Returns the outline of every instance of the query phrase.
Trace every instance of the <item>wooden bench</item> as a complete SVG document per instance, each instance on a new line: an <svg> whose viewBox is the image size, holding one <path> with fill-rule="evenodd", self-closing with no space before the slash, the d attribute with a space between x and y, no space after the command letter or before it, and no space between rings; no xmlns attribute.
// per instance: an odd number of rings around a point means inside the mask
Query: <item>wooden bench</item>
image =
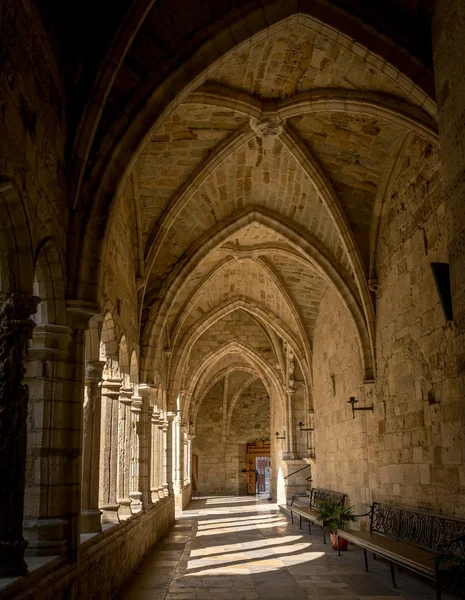
<svg viewBox="0 0 465 600"><path fill-rule="evenodd" d="M435 566L435 558L442 552L446 551L453 554L463 554L465 546L460 542L465 535L465 521L388 505L374 502L370 511L370 531L359 531L344 529L338 529L337 533L342 538L364 549L365 567L368 572L368 558L367 551L372 552L375 560L377 555L386 558L390 564L393 586L396 587L394 564L404 567L435 582L437 600L441 599L441 582L445 572Z"/></svg>
<svg viewBox="0 0 465 600"><path fill-rule="evenodd" d="M323 534L323 540L326 544L325 528L326 524L322 522L318 514L319 502L324 501L329 501L344 504L345 500L345 495L341 493L315 488L313 488L303 494L296 495L292 499L289 508L291 515L292 524L294 521L294 513L299 515L300 523L300 528L302 528L302 519L306 519L308 523L309 533L311 535L311 522L321 527Z"/></svg>

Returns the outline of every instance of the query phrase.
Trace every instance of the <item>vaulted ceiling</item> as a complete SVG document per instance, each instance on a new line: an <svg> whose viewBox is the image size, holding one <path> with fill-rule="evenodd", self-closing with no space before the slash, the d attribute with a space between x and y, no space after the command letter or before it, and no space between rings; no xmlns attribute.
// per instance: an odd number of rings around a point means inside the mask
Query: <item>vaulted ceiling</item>
<svg viewBox="0 0 465 600"><path fill-rule="evenodd" d="M170 395L199 398L229 370L257 374L268 388L289 386L290 363L295 362L295 378L304 382L310 396L312 373L312 337L327 287L333 287L355 322L366 380L373 376L374 308L370 286L376 285L377 234L384 201L402 147L417 136L429 144L438 144L430 40L431 0L388 0L380 7L367 0L308 1L240 0L195 0L137 0L114 3L108 19L106 1L92 7L93 21L84 28L86 44L64 34L66 22L87 23L86 1L69 5L65 15L55 3L40 0L68 68L71 112L70 127L77 135L69 152L74 225L69 245L82 248L70 254L70 294L93 301L102 268L101 235L116 198L132 188L137 209L139 260L137 269L143 369L148 375L158 357L166 356Z"/></svg>
<svg viewBox="0 0 465 600"><path fill-rule="evenodd" d="M290 348L299 368L297 377L305 381L310 394L312 337L321 301L328 286L334 286L357 325L367 379L373 371L370 359L372 303L367 281L376 277L375 261L377 225L388 180L403 142L410 136L420 136L432 144L436 143L434 104L394 68L374 54L306 16L296 15L254 38L210 67L207 80L197 87L152 131L133 169L138 183L146 282L143 306L147 346L163 343L170 351L172 391L196 395L195 406L217 379L232 371L251 370L271 385L263 365L244 353L246 347L273 371L284 390L286 386L286 348Z"/></svg>

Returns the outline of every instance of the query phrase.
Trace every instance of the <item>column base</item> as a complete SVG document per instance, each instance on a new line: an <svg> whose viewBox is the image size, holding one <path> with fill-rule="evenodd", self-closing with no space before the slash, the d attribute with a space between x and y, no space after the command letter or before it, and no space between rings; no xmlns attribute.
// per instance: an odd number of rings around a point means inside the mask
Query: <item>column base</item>
<svg viewBox="0 0 465 600"><path fill-rule="evenodd" d="M23 532L28 545L26 552L26 556L44 556L67 555L67 537L68 521L64 519L53 518L47 519L25 519L23 522Z"/></svg>
<svg viewBox="0 0 465 600"><path fill-rule="evenodd" d="M103 505L99 508L102 512L101 520L102 524L114 524L120 522L119 515L119 508L120 508L118 504L106 504L108 505Z"/></svg>
<svg viewBox="0 0 465 600"><path fill-rule="evenodd" d="M132 516L131 506L131 502L130 498L124 498L122 499L118 499L117 501L119 505L119 515L120 519L126 519Z"/></svg>
<svg viewBox="0 0 465 600"><path fill-rule="evenodd" d="M141 511L143 506L142 501L142 496L143 496L142 492L136 491L134 492L130 492L129 497L130 495L131 503L130 507L133 514Z"/></svg>
<svg viewBox="0 0 465 600"><path fill-rule="evenodd" d="M100 533L102 530L101 524L102 518L102 512L98 509L91 509L87 510L81 510L81 533Z"/></svg>
<svg viewBox="0 0 465 600"><path fill-rule="evenodd" d="M0 576L23 576L28 574L28 569L24 559L24 553L27 546L26 540L22 539L14 542L0 540Z"/></svg>

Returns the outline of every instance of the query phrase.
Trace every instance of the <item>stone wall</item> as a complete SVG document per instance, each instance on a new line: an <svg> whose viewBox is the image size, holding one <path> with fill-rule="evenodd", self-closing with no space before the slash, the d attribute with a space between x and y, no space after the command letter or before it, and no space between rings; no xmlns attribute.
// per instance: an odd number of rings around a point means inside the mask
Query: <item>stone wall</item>
<svg viewBox="0 0 465 600"><path fill-rule="evenodd" d="M465 138L464 134L465 118L465 90L463 84L465 73L463 54L465 35L465 5L459 0L436 0L433 24L433 50L440 139L441 172L445 201L446 226L448 231L448 244L447 253L451 271L451 283L454 318L454 329L456 337L456 363L459 391L461 402L453 429L456 449L456 461L463 461L465 445L465 405L463 401L465 388L465 185ZM465 495L463 489L465 482L464 471L462 467L458 471L462 502ZM463 505L457 507L457 513L463 517L465 513ZM458 421L461 427L461 436L457 435Z"/></svg>
<svg viewBox="0 0 465 600"><path fill-rule="evenodd" d="M0 182L10 180L19 194L26 213L31 236L33 254L44 239L50 236L59 249L61 257L66 255L66 230L69 215L66 203L66 191L64 170L66 129L64 78L58 67L58 63L33 3L9 0L2 3L0 14L0 36L2 40L0 79ZM23 231L19 235L28 235Z"/></svg>
<svg viewBox="0 0 465 600"><path fill-rule="evenodd" d="M373 499L453 514L464 514L465 505L460 484L463 479L463 450L461 438L460 405L455 358L456 347L454 327L445 319L431 269L430 262L447 262L447 236L444 201L439 171L440 163L437 148L412 136L405 145L392 178L393 183L388 194L381 223L378 256L377 329L377 397L373 425L369 437L369 453Z"/></svg>
<svg viewBox="0 0 465 600"><path fill-rule="evenodd" d="M352 411L347 402L352 395L360 396L356 393L361 381L363 372L358 342L353 321L334 289L328 288L323 297L314 332L313 361L316 456L315 466L313 470L313 486L343 492L349 496L349 503L358 505L369 501L367 459L367 436L366 427L367 419L374 419L371 413L359 412L354 420L352 416Z"/></svg>
<svg viewBox="0 0 465 600"><path fill-rule="evenodd" d="M141 513L132 517L117 527L111 528L104 533L81 544L79 561L70 565L63 562L54 563L54 570L50 573L46 568L32 573L26 578L19 578L12 587L0 592L0 598L5 599L13 597L19 600L32 597L30 589L31 579L34 580L33 596L35 600L54 600L58 598L66 598L70 600L92 599L105 600L112 600L119 589L138 566L151 546L169 530L174 521L174 499L168 499L159 503L146 513Z"/></svg>
<svg viewBox="0 0 465 600"><path fill-rule="evenodd" d="M258 381L251 384L238 400L233 411L227 440L223 441L223 387L220 383L214 386L203 401L200 409L196 427L196 436L193 442L193 452L198 455L198 485L202 494L246 494L246 477L242 470L246 452L246 443L269 439L270 423L270 402L267 392L262 383Z"/></svg>

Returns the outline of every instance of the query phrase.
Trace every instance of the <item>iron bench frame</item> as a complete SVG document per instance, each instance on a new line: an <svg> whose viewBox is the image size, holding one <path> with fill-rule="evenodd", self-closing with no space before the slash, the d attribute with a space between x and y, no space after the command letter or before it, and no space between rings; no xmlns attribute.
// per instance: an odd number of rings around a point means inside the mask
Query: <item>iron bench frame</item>
<svg viewBox="0 0 465 600"><path fill-rule="evenodd" d="M326 523L322 522L317 512L319 508L319 502L330 501L339 504L344 504L345 502L346 495L341 493L317 488L312 488L304 494L300 494L293 496L289 508L291 515L291 520L294 524L294 512L299 515L300 523L300 530L302 527L302 518L306 519L308 523L309 534L311 535L311 522L320 526L323 534L323 541L326 545L325 526L326 528ZM294 502L299 498L308 498L308 506L298 507L300 506L294 506Z"/></svg>
<svg viewBox="0 0 465 600"><path fill-rule="evenodd" d="M359 516L370 516L370 529L371 539L362 539L365 532L343 529L336 531L340 537L363 548L364 554L366 571L369 571L367 551L372 551L375 560L377 555L384 557L389 561L393 585L396 589L394 564L408 569L435 582L437 600L441 600L441 584L443 579L444 571L435 565L435 558L441 553L448 552L465 556L465 521L425 512L375 502L368 513ZM431 568L421 565L419 561L415 562L414 557L409 560L405 552L407 546L411 546L412 550L419 549L424 552L425 557L431 558ZM384 539L394 540L394 545L391 550L382 547ZM392 550L397 542L399 549L399 555Z"/></svg>

